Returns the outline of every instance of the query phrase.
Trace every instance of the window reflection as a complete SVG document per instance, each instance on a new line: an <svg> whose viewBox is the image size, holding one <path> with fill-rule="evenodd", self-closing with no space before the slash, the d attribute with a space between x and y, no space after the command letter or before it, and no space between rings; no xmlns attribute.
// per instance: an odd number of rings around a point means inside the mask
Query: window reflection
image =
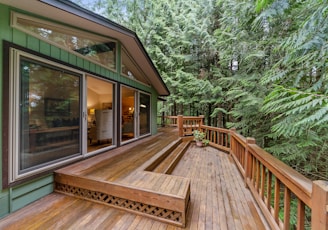
<svg viewBox="0 0 328 230"><path fill-rule="evenodd" d="M122 141L125 141L131 139L135 137L135 118L134 120L135 112L135 93L136 91L132 89L124 87L122 87L122 137Z"/></svg>
<svg viewBox="0 0 328 230"><path fill-rule="evenodd" d="M80 122L80 78L77 74L68 72L62 69L21 56L20 65L20 134L21 144L19 153L20 165L20 171L24 171L61 159L67 158L80 153L80 130L79 126Z"/></svg>
<svg viewBox="0 0 328 230"><path fill-rule="evenodd" d="M62 26L44 22L40 20L22 17L16 17L16 26L20 29L27 31L38 37L48 40L55 43L60 46L73 51L81 54L86 57L111 69L116 71L116 43L106 38L93 36L84 32L75 30Z"/></svg>
<svg viewBox="0 0 328 230"><path fill-rule="evenodd" d="M144 135L150 133L150 96L145 94L140 93L140 110L139 108L140 116L140 135Z"/></svg>

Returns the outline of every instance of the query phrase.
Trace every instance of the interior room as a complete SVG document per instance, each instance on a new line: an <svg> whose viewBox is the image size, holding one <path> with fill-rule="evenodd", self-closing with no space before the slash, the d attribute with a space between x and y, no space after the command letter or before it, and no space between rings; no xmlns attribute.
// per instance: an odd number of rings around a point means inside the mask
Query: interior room
<svg viewBox="0 0 328 230"><path fill-rule="evenodd" d="M109 82L89 76L87 78L87 99L88 121L88 136L87 134L88 142L88 152L90 152L106 147L113 145L113 106L113 84Z"/></svg>

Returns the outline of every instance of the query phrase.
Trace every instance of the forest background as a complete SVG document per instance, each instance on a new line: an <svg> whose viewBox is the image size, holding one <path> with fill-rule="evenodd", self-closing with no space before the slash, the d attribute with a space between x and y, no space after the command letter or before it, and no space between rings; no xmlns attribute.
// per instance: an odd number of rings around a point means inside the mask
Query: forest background
<svg viewBox="0 0 328 230"><path fill-rule="evenodd" d="M230 0L75 0L71 0L83 7L93 11L136 32L169 89L171 93L160 107L160 111L168 115L205 115L207 125L228 128L234 127L244 136L256 138L258 144L284 162L311 179L328 179L328 6L327 0Z"/></svg>

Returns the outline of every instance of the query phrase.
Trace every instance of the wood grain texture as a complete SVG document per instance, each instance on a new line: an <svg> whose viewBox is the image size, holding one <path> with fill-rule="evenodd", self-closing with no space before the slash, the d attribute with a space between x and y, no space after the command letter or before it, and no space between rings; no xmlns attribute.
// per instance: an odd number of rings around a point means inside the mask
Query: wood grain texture
<svg viewBox="0 0 328 230"><path fill-rule="evenodd" d="M0 220L0 229L131 229L204 229L208 230L229 229L269 229L264 220L249 190L245 188L243 179L230 156L211 147L199 148L191 144L171 174L172 177L190 179L190 202L186 218L187 222L186 228L179 227L142 216L127 212L101 204L57 193L52 194ZM83 177L87 175L89 179L93 178L98 180L103 179L110 182L150 186L154 189L162 188L173 193L184 193L184 180L175 180L169 175L147 172L142 177L138 170L139 166L143 164L147 158L145 153L140 153L146 157L131 166L127 165L135 163L126 159L141 152L145 149L152 151L154 147L149 143L145 144L136 145L132 148L127 146L123 146L128 155L124 157L117 153L108 152L113 157L104 156L104 162L99 155L96 159L92 159L102 172L98 173L96 169L89 169L93 164L89 162L83 162L79 165L69 166L71 171ZM157 135L158 142L164 142L167 134ZM120 170L118 165L121 160L122 165ZM120 172L125 168L129 172ZM112 181L114 177L118 179Z"/></svg>

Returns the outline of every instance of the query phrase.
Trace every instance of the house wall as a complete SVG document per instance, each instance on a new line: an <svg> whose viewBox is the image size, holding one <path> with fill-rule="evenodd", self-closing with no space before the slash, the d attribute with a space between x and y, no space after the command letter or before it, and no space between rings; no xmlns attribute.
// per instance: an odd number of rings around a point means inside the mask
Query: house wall
<svg viewBox="0 0 328 230"><path fill-rule="evenodd" d="M3 50L3 40L5 40L40 53L70 64L76 67L87 71L95 75L104 77L116 82L124 84L151 94L152 115L151 124L151 133L154 134L157 132L156 120L157 108L157 99L158 95L156 91L152 88L134 81L93 63L59 48L10 27L10 13L13 8L0 4L0 14L1 16L0 25L0 93L2 98L3 90L3 69L9 66L3 66L3 58L7 58L2 56ZM53 173L49 173L49 174L29 181L25 183L5 189L0 186L0 218L23 207L28 204L52 192L53 190ZM3 102L1 99L0 104L0 147L3 143L3 127L2 122L3 110ZM2 148L0 148L0 183L2 186L3 164L3 155ZM117 70L120 70L120 58L118 58L118 65ZM118 44L118 50L120 50L120 44ZM20 10L14 9L15 11L20 12ZM27 14L29 12L21 12Z"/></svg>

